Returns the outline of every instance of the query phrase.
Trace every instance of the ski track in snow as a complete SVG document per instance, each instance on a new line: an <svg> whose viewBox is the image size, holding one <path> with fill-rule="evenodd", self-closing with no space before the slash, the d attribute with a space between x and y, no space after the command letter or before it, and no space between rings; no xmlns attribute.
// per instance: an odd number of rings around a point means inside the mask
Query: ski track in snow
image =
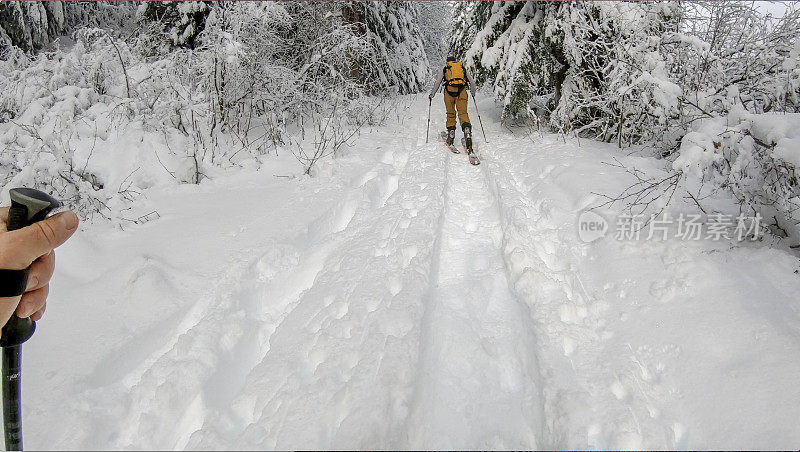
<svg viewBox="0 0 800 452"><path fill-rule="evenodd" d="M433 284L427 296L420 347L420 367L409 425L410 448L523 448L537 445L541 435L542 418L534 338L526 320L526 309L511 292L500 248L502 233L497 202L481 170L465 165L462 156L449 154L444 214L434 248L437 256L432 270Z"/></svg>
<svg viewBox="0 0 800 452"><path fill-rule="evenodd" d="M646 436L655 447L676 447L675 441L660 441L668 437L659 424L642 426L644 421L637 418L638 401L631 402L627 390L622 387L604 351L603 343L611 336L604 328L603 314L609 305L587 293L576 266L586 246L578 241L573 229L574 212L578 210L570 194L562 190L555 179L575 156L569 148L552 140L542 140L537 153L542 162L552 161L541 166L539 174L527 174L514 167L512 161L504 161L508 153L494 152L486 159L493 188L500 200L500 208L504 222L504 254L515 292L519 298L526 301L539 343L537 352L544 364L542 386L547 442L544 446L559 449L581 444L593 448L614 448L627 449L641 447ZM497 149L514 148L520 144L499 142ZM645 410L651 413L657 408L646 405ZM559 222L562 216L568 218L567 223ZM643 389L646 398L649 390Z"/></svg>
<svg viewBox="0 0 800 452"><path fill-rule="evenodd" d="M394 192L384 200L365 200L346 227L336 234L339 246L326 257L325 263L309 288L303 292L296 306L285 317L269 340L269 349L248 377L242 396L233 401L233 410L210 424L247 425L243 432L233 431L226 436L198 434L193 440L194 445L216 444L220 448L231 441L253 448L367 447L377 444L396 444L398 429L407 414L407 401L416 363L417 340L424 294L428 281L432 256L430 244L442 209L441 197L436 194L443 184L442 168L445 156L431 145L413 150L408 158L415 162L400 173Z"/></svg>
<svg viewBox="0 0 800 452"><path fill-rule="evenodd" d="M119 300L136 301L137 291L155 287L167 299L195 299L177 307L145 332L133 333L73 386L77 392L49 413L26 405L27 422L70 417L70 424L52 426L47 440L33 444L74 448L203 449L313 449L638 448L686 448L691 425L673 409L682 394L662 372L681 351L677 344L615 339L620 328L610 324L613 295L625 299L625 291L610 283L602 287L603 271L593 270L588 245L579 242L574 231L574 215L590 203L585 187L564 178L577 177L576 148L552 135L532 140L507 133L499 124L486 121L494 143L481 150L482 165L470 166L465 155L450 154L436 139L424 144L425 119L420 103L408 129L388 135L377 160L349 182L336 203L293 237L266 241L246 250L233 250L219 271L203 275L150 256L128 263L115 285L133 288ZM667 303L690 282L679 254L665 258L667 273L646 286L650 296ZM270 220L270 215L253 216L233 237ZM786 330L796 335L796 326L787 321ZM535 146L520 158L521 146Z"/></svg>

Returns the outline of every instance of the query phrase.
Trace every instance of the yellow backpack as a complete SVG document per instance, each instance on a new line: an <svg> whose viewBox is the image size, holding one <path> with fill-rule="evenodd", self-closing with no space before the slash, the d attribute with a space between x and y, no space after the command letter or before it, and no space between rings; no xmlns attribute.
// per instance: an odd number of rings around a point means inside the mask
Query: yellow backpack
<svg viewBox="0 0 800 452"><path fill-rule="evenodd" d="M461 62L455 61L450 61L446 63L444 70L445 81L447 86L458 87L462 87L466 85L466 80L464 70Z"/></svg>

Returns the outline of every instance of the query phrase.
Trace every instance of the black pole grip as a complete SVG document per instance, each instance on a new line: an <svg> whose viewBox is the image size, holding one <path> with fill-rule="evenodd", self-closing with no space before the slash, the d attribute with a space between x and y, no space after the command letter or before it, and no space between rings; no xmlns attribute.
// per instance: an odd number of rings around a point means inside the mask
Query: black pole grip
<svg viewBox="0 0 800 452"><path fill-rule="evenodd" d="M15 188L10 190L10 196L12 204L9 210L7 225L7 231L17 230L44 219L54 209L58 208L60 204L56 199L45 193L38 190L27 188ZM0 347L9 347L21 344L29 339L35 331L35 323L29 318L22 319L13 314L2 330L0 338Z"/></svg>

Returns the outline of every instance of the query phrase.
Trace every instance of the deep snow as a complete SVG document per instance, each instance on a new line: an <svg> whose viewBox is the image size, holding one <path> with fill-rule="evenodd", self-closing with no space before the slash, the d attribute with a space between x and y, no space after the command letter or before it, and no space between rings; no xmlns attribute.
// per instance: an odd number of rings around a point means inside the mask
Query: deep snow
<svg viewBox="0 0 800 452"><path fill-rule="evenodd" d="M83 225L80 233L60 249L47 312L34 338L24 346L23 407L26 446L37 449L158 448L296 449L315 448L716 448L795 448L800 441L800 386L800 281L798 260L791 252L762 243L666 240L617 241L612 236L587 245L577 238L577 214L600 200L590 192L615 194L631 183L631 176L605 163L617 158L650 174L660 174L661 162L627 155L609 145L504 127L488 97L479 104L490 143L480 145L483 165L471 167L464 156L451 154L434 138L443 114L440 97L435 98L430 143L425 143L427 99L420 95L397 123L365 131L354 147L338 158L322 163L315 177L274 177L301 173L289 154L271 158L259 170L245 169L192 186L157 186L147 191L138 211L158 211L158 219L120 231L102 223ZM673 211L689 211L691 206L675 204Z"/></svg>

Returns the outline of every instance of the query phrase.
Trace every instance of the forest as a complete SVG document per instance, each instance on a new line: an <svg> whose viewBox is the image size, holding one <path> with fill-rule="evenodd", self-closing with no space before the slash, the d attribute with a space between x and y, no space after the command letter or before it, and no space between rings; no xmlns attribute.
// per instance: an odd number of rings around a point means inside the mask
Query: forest
<svg viewBox="0 0 800 452"><path fill-rule="evenodd" d="M800 160L791 137L791 115L774 124L774 114L799 112L798 12L794 5L778 19L752 2L727 2L442 2L263 2L24 2L4 2L0 10L2 91L0 118L13 126L4 133L2 184L34 183L54 190L88 214L120 219L119 208L163 174L160 168L115 168L128 174L110 175L85 156L73 157L71 141L94 140L93 132L62 134L74 123L104 112L108 122L154 130L170 148L168 174L180 183L197 183L217 170L281 149L292 151L310 174L317 160L334 155L363 125L387 121L393 97L425 90L447 54L458 55L475 74L476 82L502 105L502 120L510 125L533 127L617 144L621 148L645 146L657 157L667 159L678 176L668 183L686 183L699 201L710 190L729 190L745 210L762 212L774 229L798 241L796 166ZM87 124L102 137L110 124ZM670 192L672 187L660 186L653 193Z"/></svg>

